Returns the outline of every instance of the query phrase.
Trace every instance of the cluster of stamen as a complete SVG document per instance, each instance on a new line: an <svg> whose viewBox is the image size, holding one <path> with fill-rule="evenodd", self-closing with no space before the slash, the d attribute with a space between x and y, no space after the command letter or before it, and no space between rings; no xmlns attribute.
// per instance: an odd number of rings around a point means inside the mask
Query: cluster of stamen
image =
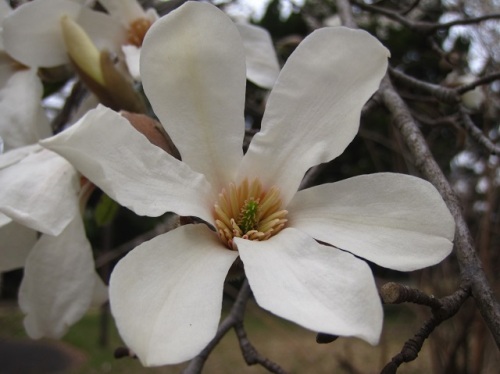
<svg viewBox="0 0 500 374"><path fill-rule="evenodd" d="M133 21L132 21L127 32L127 37L128 43L134 45L138 47L142 46L143 41L146 33L149 29L153 23L149 19L143 18L139 18Z"/></svg>
<svg viewBox="0 0 500 374"><path fill-rule="evenodd" d="M231 249L235 250L237 249L233 241L233 237L259 241L266 240L280 231L284 228L287 221L286 216L288 212L281 209L282 205L279 189L274 186L266 191L263 190L261 182L257 179L253 180L250 184L246 178L239 186L231 183L226 191L224 188L219 195L219 200L214 206L214 213L216 228L219 236L226 246Z"/></svg>

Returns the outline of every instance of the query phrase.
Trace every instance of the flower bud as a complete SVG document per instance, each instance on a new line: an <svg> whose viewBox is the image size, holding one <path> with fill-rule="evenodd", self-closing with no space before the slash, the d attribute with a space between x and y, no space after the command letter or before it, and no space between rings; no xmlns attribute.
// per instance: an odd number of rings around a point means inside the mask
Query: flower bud
<svg viewBox="0 0 500 374"><path fill-rule="evenodd" d="M80 70L84 72L95 81L103 86L105 83L100 63L100 52L96 47L85 31L72 19L66 15L61 18L61 24L63 37L67 52L74 64L77 65Z"/></svg>

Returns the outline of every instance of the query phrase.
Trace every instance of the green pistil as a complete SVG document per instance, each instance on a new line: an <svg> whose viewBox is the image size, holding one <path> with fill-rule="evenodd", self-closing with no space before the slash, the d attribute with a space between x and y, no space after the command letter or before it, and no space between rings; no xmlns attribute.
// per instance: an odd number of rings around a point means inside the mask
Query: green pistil
<svg viewBox="0 0 500 374"><path fill-rule="evenodd" d="M238 225L244 234L251 230L255 230L258 222L259 202L251 198L246 201L241 210L240 216L238 221Z"/></svg>

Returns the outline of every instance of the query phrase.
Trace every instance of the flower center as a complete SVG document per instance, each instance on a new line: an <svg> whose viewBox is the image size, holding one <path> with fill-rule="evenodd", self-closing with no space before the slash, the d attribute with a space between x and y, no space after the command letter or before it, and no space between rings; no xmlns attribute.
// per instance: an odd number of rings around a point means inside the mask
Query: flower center
<svg viewBox="0 0 500 374"><path fill-rule="evenodd" d="M219 200L214 206L214 215L216 227L219 236L224 243L229 249L237 250L232 238L237 237L250 240L266 240L280 231L284 228L287 221L286 216L288 212L282 209L282 203L279 189L275 186L271 187L268 191L263 191L261 182L257 179L253 180L250 184L246 178L239 186L231 183L226 191L224 188L219 195Z"/></svg>
<svg viewBox="0 0 500 374"><path fill-rule="evenodd" d="M131 22L129 29L127 31L127 39L129 43L138 47L142 46L143 41L146 33L152 25L151 21L145 18L138 18Z"/></svg>

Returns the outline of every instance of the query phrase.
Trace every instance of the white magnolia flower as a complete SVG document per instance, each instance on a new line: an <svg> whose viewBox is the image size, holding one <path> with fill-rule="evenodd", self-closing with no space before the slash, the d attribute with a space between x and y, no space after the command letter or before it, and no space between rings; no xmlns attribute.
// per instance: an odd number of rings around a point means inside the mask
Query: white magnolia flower
<svg viewBox="0 0 500 374"><path fill-rule="evenodd" d="M92 251L86 236L79 209L79 198L80 190L78 173L64 158L36 144L17 148L0 155L0 183L2 190L0 197L0 272L24 267L24 274L18 297L19 305L26 316L24 322L27 334L34 338L48 337L59 338L66 332L68 328L82 317L93 302L102 304L104 285L95 272ZM37 231L42 234L38 239Z"/></svg>
<svg viewBox="0 0 500 374"><path fill-rule="evenodd" d="M461 95L462 103L469 109L475 112L479 110L483 104L486 99L483 87L479 86ZM451 87L455 87L472 83L478 79L478 77L472 74L465 74L461 75L456 72L457 71L453 71L448 74L443 83L447 86Z"/></svg>
<svg viewBox="0 0 500 374"><path fill-rule="evenodd" d="M438 263L451 252L454 221L437 191L426 181L406 175L387 173L368 175L296 191L308 168L339 156L357 133L361 108L378 87L386 71L388 51L368 33L339 27L320 29L308 36L288 59L270 95L260 131L253 139L247 152L243 156L245 73L244 48L234 24L218 9L206 3L189 2L153 24L144 41L140 65L144 89L158 117L181 153L182 163L151 144L144 136L128 127L124 118L102 106L88 113L78 124L41 144L61 154L116 201L141 215L158 216L170 210L182 216L197 216L208 224L187 224L135 247L113 270L110 286L111 308L122 338L146 365L172 364L192 358L214 337L220 317L224 278L238 256L259 306L314 331L338 335L357 336L373 344L378 342L384 315L370 268L360 257L389 268L408 271Z"/></svg>

